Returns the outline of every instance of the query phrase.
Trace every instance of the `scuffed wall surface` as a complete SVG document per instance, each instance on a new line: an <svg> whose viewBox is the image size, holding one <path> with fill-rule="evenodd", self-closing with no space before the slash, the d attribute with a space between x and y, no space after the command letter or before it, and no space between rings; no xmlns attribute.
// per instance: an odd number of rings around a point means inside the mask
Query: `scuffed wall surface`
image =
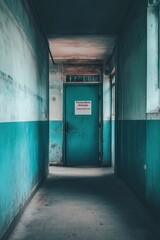
<svg viewBox="0 0 160 240"><path fill-rule="evenodd" d="M48 109L48 94L49 90L48 77L48 53L42 37L34 20L31 16L29 9L25 1L11 0L2 0L0 3L0 47L1 51L0 58L0 144L0 157L1 155L0 165L0 238L30 195L32 190L46 175L48 171L48 144L49 140Z"/></svg>
<svg viewBox="0 0 160 240"><path fill-rule="evenodd" d="M50 121L49 126L50 139L49 142L49 160L50 164L63 164L62 160L62 156L63 140L63 125L62 121Z"/></svg>
<svg viewBox="0 0 160 240"><path fill-rule="evenodd" d="M0 46L1 50L0 61L1 93L0 98L2 105L1 104L0 118L1 122L16 120L25 121L30 120L32 114L32 120L46 120L48 116L48 104L46 84L46 73L48 70L44 61L49 55L43 50L44 44L40 40L42 37L37 29L37 36L32 24L30 17L28 16L26 20L26 26L24 16L27 14L23 3L20 8L17 0L11 1L7 0L7 6L3 3L6 1L2 1L0 8L1 12L1 22L0 29L1 33L0 38ZM13 14L16 10L12 11L7 7L13 5L13 2L21 12L14 18ZM22 24L16 17L20 15L23 20ZM3 101L4 95L5 97L5 101Z"/></svg>
<svg viewBox="0 0 160 240"><path fill-rule="evenodd" d="M62 157L63 137L63 123L62 119L63 103L63 84L62 65L60 64L55 64L54 66L50 63L50 90L49 89L50 98L49 96L50 102L50 128L49 126L50 131L49 152L49 159L50 163L58 164L62 164Z"/></svg>

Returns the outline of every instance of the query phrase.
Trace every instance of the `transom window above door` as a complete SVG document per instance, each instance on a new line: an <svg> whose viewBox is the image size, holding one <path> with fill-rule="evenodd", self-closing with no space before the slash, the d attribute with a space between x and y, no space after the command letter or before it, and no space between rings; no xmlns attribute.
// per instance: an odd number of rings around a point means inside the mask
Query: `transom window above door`
<svg viewBox="0 0 160 240"><path fill-rule="evenodd" d="M71 82L69 83L78 82L100 82L100 75L66 75L66 82Z"/></svg>

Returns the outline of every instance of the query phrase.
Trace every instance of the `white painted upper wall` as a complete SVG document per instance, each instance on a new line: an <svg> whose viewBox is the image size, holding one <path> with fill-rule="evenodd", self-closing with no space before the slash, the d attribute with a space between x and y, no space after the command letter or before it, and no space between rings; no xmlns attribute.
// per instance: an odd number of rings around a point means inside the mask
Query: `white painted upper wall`
<svg viewBox="0 0 160 240"><path fill-rule="evenodd" d="M35 29L30 25L30 33L31 40L34 44L32 45L25 33L22 29L22 26L16 21L11 12L7 7L3 1L1 1L0 6L0 110L0 122L27 121L48 120L48 107L47 76L48 72L47 65L47 53L46 56L45 62L41 62L41 66L37 56L36 51L33 46L35 46L35 43L39 45L40 51L46 51L45 46L44 49L40 48L42 40L43 39L39 39L39 43L35 42L38 40L35 37ZM24 17L28 17L27 15Z"/></svg>
<svg viewBox="0 0 160 240"><path fill-rule="evenodd" d="M50 104L49 115L50 113L49 117L50 121L62 121L63 102L63 80L62 69L62 65L60 64L55 64L54 66L50 67L50 71L49 82L50 80L49 89L49 100Z"/></svg>
<svg viewBox="0 0 160 240"><path fill-rule="evenodd" d="M104 121L112 119L111 118L111 91L110 80L109 75L107 75L103 74L103 119Z"/></svg>
<svg viewBox="0 0 160 240"><path fill-rule="evenodd" d="M158 25L158 20L157 11L155 7L148 7L147 22L147 113L155 113L159 112L160 106L160 90L158 87L158 57L159 59L158 52L159 54L158 45L158 30L159 32Z"/></svg>

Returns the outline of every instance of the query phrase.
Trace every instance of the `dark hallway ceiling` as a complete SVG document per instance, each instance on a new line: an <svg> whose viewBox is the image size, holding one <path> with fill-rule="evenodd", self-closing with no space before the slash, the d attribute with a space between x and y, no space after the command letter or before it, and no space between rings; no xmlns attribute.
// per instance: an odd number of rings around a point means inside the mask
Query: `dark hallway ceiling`
<svg viewBox="0 0 160 240"><path fill-rule="evenodd" d="M75 35L87 35L91 34L96 35L116 35L120 30L122 24L124 20L126 14L132 1L133 0L33 0L37 9L45 30L48 36L60 34Z"/></svg>
<svg viewBox="0 0 160 240"><path fill-rule="evenodd" d="M28 0L33 3L38 14L42 25L48 38L52 55L55 62L87 60L98 61L104 61L108 59L112 53L115 45L116 35L118 35L123 24L128 11L133 0L45 0Z"/></svg>

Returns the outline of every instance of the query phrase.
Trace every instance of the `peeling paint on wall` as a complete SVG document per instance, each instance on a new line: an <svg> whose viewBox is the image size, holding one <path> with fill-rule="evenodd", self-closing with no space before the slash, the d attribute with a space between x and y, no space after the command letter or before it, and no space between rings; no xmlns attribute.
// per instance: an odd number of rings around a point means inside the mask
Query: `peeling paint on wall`
<svg viewBox="0 0 160 240"><path fill-rule="evenodd" d="M49 86L50 92L49 91L50 105L50 121L62 121L62 113L63 95L63 79L62 70L62 66L61 64L57 64L51 67L50 68L50 82Z"/></svg>
<svg viewBox="0 0 160 240"><path fill-rule="evenodd" d="M62 68L62 64L55 64L53 67L50 63L50 79L49 92L50 98L49 96L50 102L50 132L49 153L49 159L50 163L58 164L62 164L62 158L63 138L63 122L62 118L63 104L63 81Z"/></svg>
<svg viewBox="0 0 160 240"><path fill-rule="evenodd" d="M49 157L50 163L59 164L63 164L62 162L62 158L63 136L63 128L62 121L50 121L50 128L49 126L50 131L50 135L49 152Z"/></svg>
<svg viewBox="0 0 160 240"><path fill-rule="evenodd" d="M41 120L46 120L46 112L48 111L47 100L46 101L47 92L44 87L46 84L46 79L43 77L46 75L47 69L45 64L43 65L44 58L48 57L47 51L41 51L41 57L38 56L35 47L35 40L40 45L40 49L46 48L43 42L37 41L37 37L34 30L33 31L31 22L27 22L28 20L23 19L24 26L22 30L17 23L17 20L9 9L14 5L16 1L11 1L7 0L7 6L2 2L0 10L1 22L1 29L2 33L0 36L0 46L1 50L0 63L0 77L2 81L0 81L0 109L1 107L0 116L0 122L13 121L29 121L32 114L32 121ZM28 11L22 6L17 6L24 14L28 14ZM23 29L29 29L30 27L30 41L28 40L28 36ZM38 37L42 38L37 30ZM3 101L3 97L5 97L6 101ZM38 67L38 64L41 64L41 67ZM11 4L8 9L9 2ZM2 114L5 110L6 114ZM15 9L13 12L17 10ZM20 15L21 17L24 15Z"/></svg>

